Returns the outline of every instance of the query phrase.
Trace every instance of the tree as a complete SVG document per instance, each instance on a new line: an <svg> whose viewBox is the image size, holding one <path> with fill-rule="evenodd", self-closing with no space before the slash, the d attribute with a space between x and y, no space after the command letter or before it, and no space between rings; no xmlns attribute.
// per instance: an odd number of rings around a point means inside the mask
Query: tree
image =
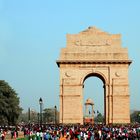
<svg viewBox="0 0 140 140"><path fill-rule="evenodd" d="M134 111L130 116L131 122L134 123L140 123L140 111Z"/></svg>
<svg viewBox="0 0 140 140"><path fill-rule="evenodd" d="M29 122L29 111L25 112L23 112L19 115L18 122L21 123L28 124ZM38 122L38 113L34 110L31 109L30 112L30 123L33 124L35 123L36 125Z"/></svg>
<svg viewBox="0 0 140 140"><path fill-rule="evenodd" d="M100 113L98 113L96 117L94 119L95 123L103 123L104 121L104 116Z"/></svg>
<svg viewBox="0 0 140 140"><path fill-rule="evenodd" d="M54 121L54 109L50 108L45 108L47 109L44 109L43 117L43 121L47 123L53 123Z"/></svg>
<svg viewBox="0 0 140 140"><path fill-rule="evenodd" d="M17 94L14 89L11 88L8 83L3 80L0 80L0 124L2 124L15 125L18 118L22 110L20 106L19 105L19 97L17 97Z"/></svg>
<svg viewBox="0 0 140 140"><path fill-rule="evenodd" d="M44 113L43 113L43 121L44 123L55 123L55 119L56 119L56 123L58 123L58 120L59 118L58 118L59 117L59 112L57 110L55 110L55 108L47 108L43 110ZM56 111L56 112L55 111ZM56 116L55 116L56 115ZM56 117L56 118L55 118Z"/></svg>

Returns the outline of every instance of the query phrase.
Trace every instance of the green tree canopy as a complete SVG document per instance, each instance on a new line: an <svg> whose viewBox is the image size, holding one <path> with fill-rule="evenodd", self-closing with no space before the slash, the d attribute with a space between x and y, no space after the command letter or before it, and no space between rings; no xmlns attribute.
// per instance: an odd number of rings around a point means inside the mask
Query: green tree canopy
<svg viewBox="0 0 140 140"><path fill-rule="evenodd" d="M54 109L52 108L46 108L45 110L44 108L43 119L46 123L50 123L54 122Z"/></svg>
<svg viewBox="0 0 140 140"><path fill-rule="evenodd" d="M18 122L21 123L28 124L29 122L29 109L27 112L23 112L19 115ZM30 123L33 124L35 123L36 124L40 121L38 120L39 118L38 113L34 110L32 108L30 111Z"/></svg>
<svg viewBox="0 0 140 140"><path fill-rule="evenodd" d="M58 123L59 118L58 117L59 116L59 112L57 110L55 110L55 108L46 108L43 110L44 113L43 113L43 121L44 123L55 123L55 119L56 119L56 123ZM55 112L56 111L56 112Z"/></svg>
<svg viewBox="0 0 140 140"><path fill-rule="evenodd" d="M96 117L94 119L95 123L103 123L104 121L104 116L100 113L98 113Z"/></svg>
<svg viewBox="0 0 140 140"><path fill-rule="evenodd" d="M140 123L140 111L135 111L130 115L131 121L131 123Z"/></svg>
<svg viewBox="0 0 140 140"><path fill-rule="evenodd" d="M22 110L20 106L19 105L19 96L18 98L17 94L14 89L11 88L8 83L3 80L0 80L0 124L2 125L6 124L11 125L15 125L18 118Z"/></svg>

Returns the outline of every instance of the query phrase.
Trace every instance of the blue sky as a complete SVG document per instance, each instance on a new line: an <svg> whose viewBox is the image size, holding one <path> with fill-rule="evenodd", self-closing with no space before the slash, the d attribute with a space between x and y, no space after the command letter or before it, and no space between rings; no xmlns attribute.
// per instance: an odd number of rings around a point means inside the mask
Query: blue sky
<svg viewBox="0 0 140 140"><path fill-rule="evenodd" d="M43 99L44 107L54 107L54 105L59 106L59 70L56 64L56 60L58 59L61 47L65 47L66 41L66 33L74 34L86 29L90 26L94 26L112 34L122 33L122 43L123 47L127 47L129 52L129 57L133 62L130 67L129 73L130 87L130 109L140 109L140 81L139 83L140 77L140 54L139 56L140 48L140 27L139 29L140 21L140 0L118 0L114 1L110 0L68 0L70 1L62 0L12 0L0 0L0 75L0 79L7 81L17 92L20 98L21 104L24 110L27 110L29 106L37 111L39 110L39 105L38 101L41 96ZM94 89L99 86L96 90L97 99L92 96L97 105L96 109L103 111L103 104L98 104L101 97L103 100L103 94L97 95L99 93L103 92L101 79L93 78L86 79L85 95L85 99L91 96L90 92L92 88Z"/></svg>

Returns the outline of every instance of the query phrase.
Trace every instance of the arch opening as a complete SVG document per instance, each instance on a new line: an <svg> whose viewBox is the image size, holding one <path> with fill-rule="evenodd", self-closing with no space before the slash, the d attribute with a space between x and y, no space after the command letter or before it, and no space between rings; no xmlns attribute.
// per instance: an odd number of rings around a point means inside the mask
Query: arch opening
<svg viewBox="0 0 140 140"><path fill-rule="evenodd" d="M84 78L83 83L83 120L84 122L82 123L107 123L105 122L106 112L106 102L105 98L106 92L105 92L106 90L104 84L105 86L105 78L101 75L97 73L90 73ZM90 99L93 104L93 105L89 103L88 105L87 101Z"/></svg>

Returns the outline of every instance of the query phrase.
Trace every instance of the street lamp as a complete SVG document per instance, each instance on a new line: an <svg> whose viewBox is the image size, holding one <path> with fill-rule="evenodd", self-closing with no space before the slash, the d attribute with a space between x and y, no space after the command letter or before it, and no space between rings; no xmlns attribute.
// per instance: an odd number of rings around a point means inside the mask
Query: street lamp
<svg viewBox="0 0 140 140"><path fill-rule="evenodd" d="M30 126L31 119L30 116L31 118L30 114L31 116L30 111L30 106L28 109L28 122Z"/></svg>
<svg viewBox="0 0 140 140"><path fill-rule="evenodd" d="M39 123L39 117L40 119L39 114L41 113L37 113L37 117L38 121L37 119L38 122L37 122L39 126L40 121Z"/></svg>
<svg viewBox="0 0 140 140"><path fill-rule="evenodd" d="M56 126L57 119L56 121L57 117L57 106L56 105L54 106L55 112L55 124Z"/></svg>
<svg viewBox="0 0 140 140"><path fill-rule="evenodd" d="M39 101L40 107L40 126L42 126L42 107L43 101L41 97L40 97Z"/></svg>

